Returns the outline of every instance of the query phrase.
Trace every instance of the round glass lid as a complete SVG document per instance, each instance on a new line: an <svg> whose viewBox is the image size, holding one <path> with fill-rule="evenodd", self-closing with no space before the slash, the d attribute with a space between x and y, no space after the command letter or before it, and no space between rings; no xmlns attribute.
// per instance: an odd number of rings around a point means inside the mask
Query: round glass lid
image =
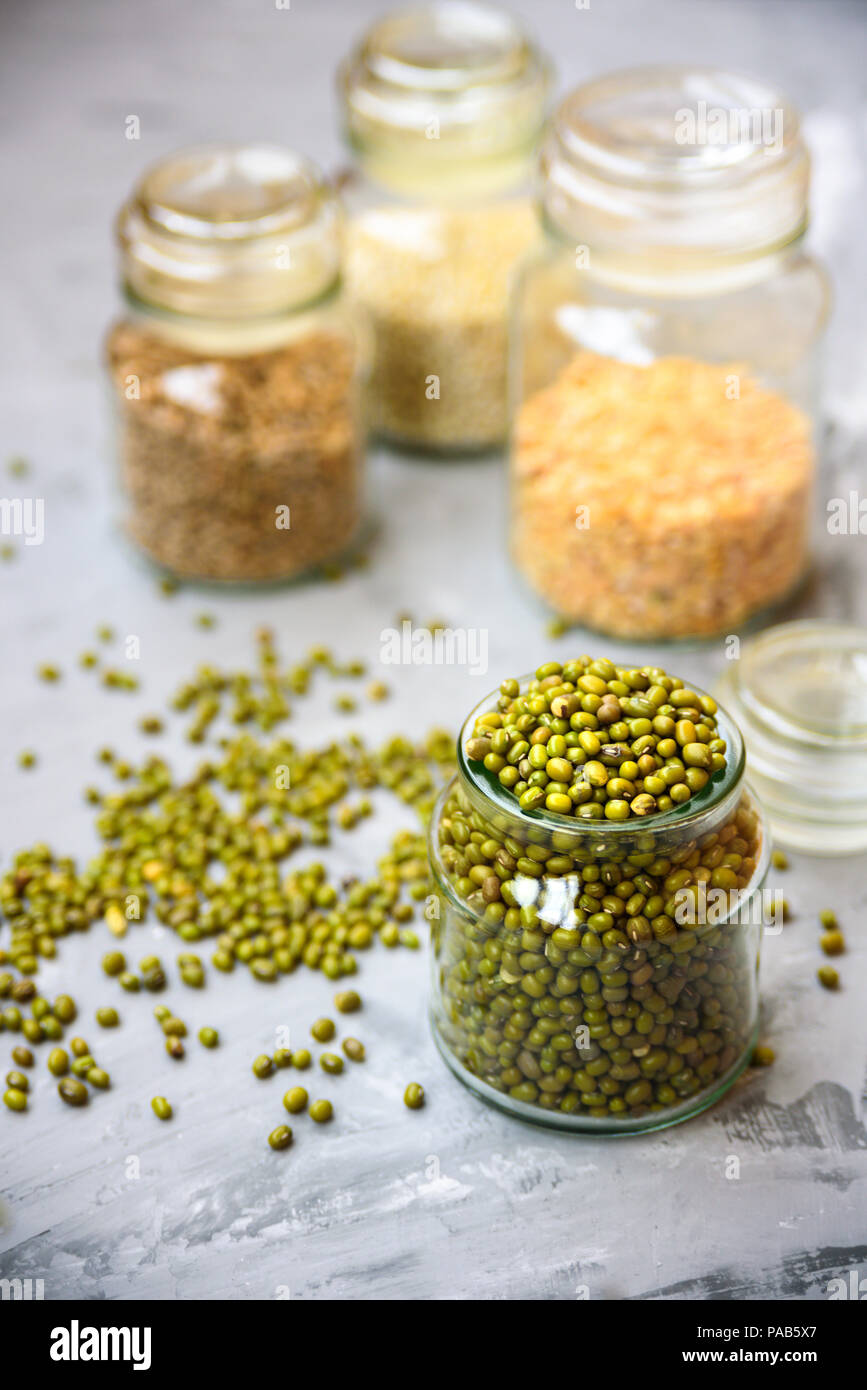
<svg viewBox="0 0 867 1390"><path fill-rule="evenodd" d="M809 743L867 742L867 629L849 625L806 621L786 624L768 630L744 646L740 660L732 664L731 681L752 718L782 736Z"/></svg>

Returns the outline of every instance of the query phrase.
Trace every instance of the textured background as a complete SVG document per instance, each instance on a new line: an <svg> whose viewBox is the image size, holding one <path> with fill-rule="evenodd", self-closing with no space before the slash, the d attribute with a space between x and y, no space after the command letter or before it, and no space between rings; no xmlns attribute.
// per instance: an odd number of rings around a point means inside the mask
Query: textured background
<svg viewBox="0 0 867 1390"><path fill-rule="evenodd" d="M288 1023L295 1041L332 998L324 980L301 971L273 992L241 975L214 979L201 995L174 987L168 998L194 1026L217 1022L226 1042L216 1055L195 1047L179 1067L162 1054L147 999L122 996L125 1027L97 1038L115 1087L83 1112L62 1112L43 1068L30 1115L0 1114L0 1277L44 1278L46 1298L476 1298L825 1297L828 1279L855 1269L867 1275L864 981L865 860L821 861L799 857L784 882L795 920L764 949L764 1036L779 1053L774 1069L749 1075L712 1112L661 1136L604 1143L522 1128L478 1103L443 1069L426 1031L426 965L420 954L377 952L362 960L365 1012L352 1027L368 1042L369 1062L327 1085L339 1115L327 1130L298 1122L294 1151L272 1155L263 1138L282 1117L280 1079L257 1083L248 1063ZM4 330L0 374L3 454L26 454L47 509L46 544L24 550L1 574L0 858L36 839L84 856L95 844L79 789L96 775L91 752L106 741L136 757L146 750L136 726L199 660L242 665L256 624L272 624L287 654L327 639L341 655L377 659L380 632L400 609L490 631L490 674L416 668L385 672L396 695L359 725L373 741L389 727L457 726L463 712L504 675L586 647L581 633L555 643L505 561L502 461L430 465L373 455L371 509L379 526L370 569L343 582L253 597L183 593L169 603L116 537L98 344L115 305L110 219L143 164L182 144L220 137L284 139L333 168L341 161L331 72L375 5L300 0L283 12L266 0L7 1L1 12ZM561 88L597 71L649 60L720 62L775 77L803 109L816 159L812 243L831 266L839 295L828 352L829 465L858 482L867 420L867 365L863 74L867 60L863 4L822 1L592 0L589 12L561 0L525 1L521 9L558 62ZM824 540L816 581L796 611L865 621L864 538ZM141 695L106 694L74 662L100 621L141 637ZM98 973L105 933L70 941L39 977L47 994L68 986L89 1015L116 992ZM816 986L816 911L832 902L851 942L837 997ZM343 872L364 871L405 818L383 797L374 822L336 844L330 859ZM678 652L677 668L707 686L723 664L714 647ZM134 959L153 946L172 961L176 943L145 925L129 946ZM310 740L326 737L331 695L305 715ZM409 1078L428 1088L428 1107L411 1115L400 1102ZM47 659L68 671L61 689L37 683L33 668ZM172 1126L156 1124L147 1101L162 1091L177 1107ZM26 743L41 755L37 772L19 773L14 755ZM199 632L193 618L204 607L220 617L214 633ZM127 115L141 117L141 141L123 138ZM168 742L179 767L191 758L179 736ZM729 1158L740 1159L740 1179L725 1178ZM632 647L635 659L666 653Z"/></svg>

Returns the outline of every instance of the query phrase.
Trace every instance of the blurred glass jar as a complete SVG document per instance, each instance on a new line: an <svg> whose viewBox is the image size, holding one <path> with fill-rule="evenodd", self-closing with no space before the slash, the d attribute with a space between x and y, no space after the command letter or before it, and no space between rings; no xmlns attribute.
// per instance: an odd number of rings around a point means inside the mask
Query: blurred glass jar
<svg viewBox="0 0 867 1390"><path fill-rule="evenodd" d="M146 172L117 219L125 309L107 339L107 359L116 409L126 532L151 559L176 576L218 581L268 581L295 577L337 557L349 547L360 524L363 446L359 409L360 353L340 288L341 211L337 197L310 163L279 146L212 146L175 154Z"/></svg>
<svg viewBox="0 0 867 1390"><path fill-rule="evenodd" d="M365 316L372 333L372 363L368 394L369 423L380 436L411 447L443 451L483 450L501 442L507 431L507 307L514 265L539 236L529 190L550 81L550 67L508 14L482 5L448 2L397 12L375 23L342 67L339 79L345 131L357 163L344 188L349 210L347 276L350 294Z"/></svg>
<svg viewBox="0 0 867 1390"><path fill-rule="evenodd" d="M690 1118L719 1098L749 1063L758 1026L758 960L766 906L763 890L771 849L760 806L744 778L745 753L738 729L722 708L716 717L727 747L727 769L688 802L662 814L620 822L522 810L497 779L465 753L479 719L498 705L495 691L469 715L458 742L458 772L440 796L429 825L429 849L438 909L433 919L431 1016L435 1041L448 1065L470 1090L518 1118L569 1130L621 1135L656 1129Z"/></svg>
<svg viewBox="0 0 867 1390"><path fill-rule="evenodd" d="M810 165L796 113L776 92L720 71L650 67L606 77L570 93L553 116L541 155L541 198L546 245L527 261L516 290L513 326L513 552L517 565L534 589L562 616L615 636L682 638L728 632L795 589L808 565L815 460L818 348L830 298L824 273L804 250Z"/></svg>

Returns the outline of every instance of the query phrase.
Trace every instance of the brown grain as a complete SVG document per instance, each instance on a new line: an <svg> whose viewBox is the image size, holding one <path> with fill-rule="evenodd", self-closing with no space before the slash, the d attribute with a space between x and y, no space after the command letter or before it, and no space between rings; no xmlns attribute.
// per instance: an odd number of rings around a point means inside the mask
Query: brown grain
<svg viewBox="0 0 867 1390"><path fill-rule="evenodd" d="M360 456L355 405L353 352L346 338L322 329L278 349L241 356L206 356L185 349L132 322L121 322L109 334L108 359L120 413L120 452L129 534L154 560L179 576L232 581L272 580L294 576L337 556L352 540L360 517ZM277 527L278 508L289 507L289 529Z"/></svg>

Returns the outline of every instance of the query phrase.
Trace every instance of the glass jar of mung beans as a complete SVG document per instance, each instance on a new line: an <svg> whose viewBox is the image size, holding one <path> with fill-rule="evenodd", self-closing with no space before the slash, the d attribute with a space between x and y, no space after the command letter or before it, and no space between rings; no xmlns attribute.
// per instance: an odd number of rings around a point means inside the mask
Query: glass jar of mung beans
<svg viewBox="0 0 867 1390"><path fill-rule="evenodd" d="M437 452L486 450L502 441L507 431L507 306L513 268L539 235L530 192L536 145L543 125L550 75L549 66L508 13L477 3L438 3L387 14L364 35L341 69L339 82L345 132L355 163L342 188L349 212L346 271L351 298L370 329L373 352L367 395L369 422L378 435L411 448Z"/></svg>
<svg viewBox="0 0 867 1390"><path fill-rule="evenodd" d="M429 848L435 884L431 1016L435 1039L448 1066L476 1094L516 1117L565 1130L614 1135L658 1129L691 1117L721 1096L749 1063L758 1030L758 953L766 912L762 890L771 853L761 809L744 778L744 749L736 725L704 693L691 686L688 695L710 704L727 751L725 765L685 802L658 813L607 820L600 802L573 815L524 808L489 767L472 755L480 731L508 730L500 691L486 698L468 717L458 743L458 772L440 795L430 826ZM513 683L524 700L576 676L568 664ZM553 725L572 743L595 722L577 705L578 713Z"/></svg>

